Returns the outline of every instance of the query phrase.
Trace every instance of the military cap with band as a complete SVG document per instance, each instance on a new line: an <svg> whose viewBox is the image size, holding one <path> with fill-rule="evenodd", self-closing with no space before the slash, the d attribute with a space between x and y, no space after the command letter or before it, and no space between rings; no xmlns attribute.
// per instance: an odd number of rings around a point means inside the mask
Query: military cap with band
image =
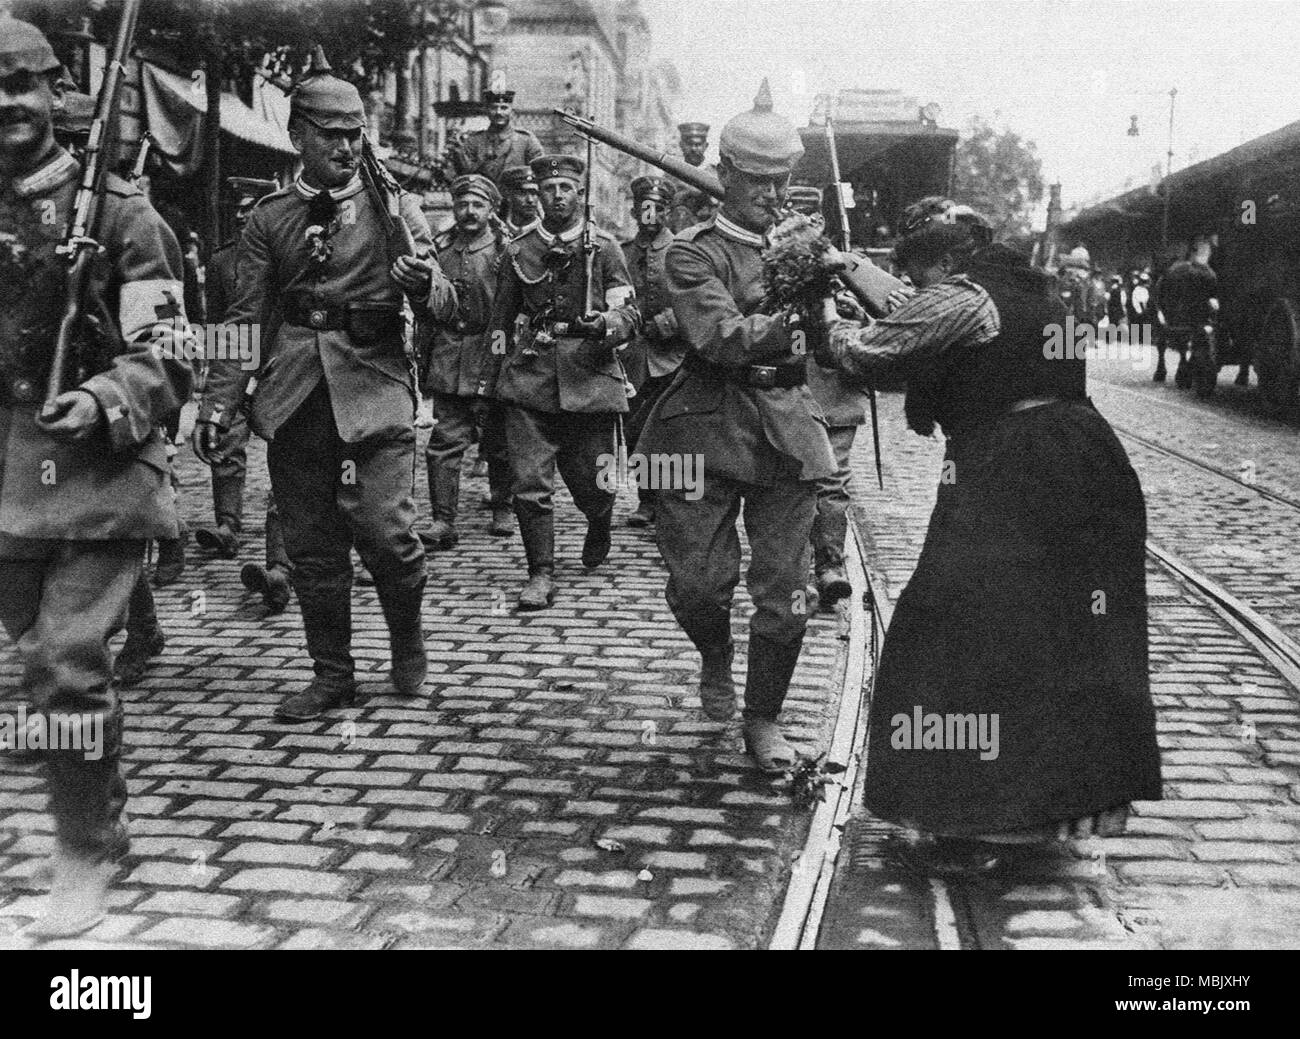
<svg viewBox="0 0 1300 1039"><path fill-rule="evenodd" d="M673 200L673 191L666 178L650 175L646 175L634 179L631 183L630 188L634 202L638 203L649 199L653 199L670 205Z"/></svg>
<svg viewBox="0 0 1300 1039"><path fill-rule="evenodd" d="M547 179L562 178L581 181L585 173L586 167L584 160L575 156L557 153L543 155L535 159L529 164L532 172L539 185Z"/></svg>
<svg viewBox="0 0 1300 1039"><path fill-rule="evenodd" d="M707 140L708 132L710 128L709 124L701 122L682 122L678 127L680 137L684 139L697 140Z"/></svg>
<svg viewBox="0 0 1300 1039"><path fill-rule="evenodd" d="M797 208L802 206L814 209L820 209L823 197L822 189L809 185L791 185L787 192L787 200L790 205Z"/></svg>
<svg viewBox="0 0 1300 1039"><path fill-rule="evenodd" d="M484 101L488 104L503 103L512 104L517 93L513 90L496 91L488 90L483 93Z"/></svg>
<svg viewBox="0 0 1300 1039"><path fill-rule="evenodd" d="M61 65L45 35L35 25L6 15L0 17L0 77L7 77L17 72L46 73L60 69Z"/></svg>
<svg viewBox="0 0 1300 1039"><path fill-rule="evenodd" d="M764 79L751 111L744 112L732 118L722 129L718 145L720 155L741 172L758 176L777 176L789 174L805 153L795 126L785 118L775 113L768 81Z"/></svg>
<svg viewBox="0 0 1300 1039"><path fill-rule="evenodd" d="M291 117L301 117L321 129L344 130L364 129L366 125L365 107L358 89L352 84L331 75L331 68L321 48L317 47L313 53L309 69L290 95Z"/></svg>
<svg viewBox="0 0 1300 1039"><path fill-rule="evenodd" d="M494 207L500 204L501 196L495 184L488 178L479 174L467 174L458 177L451 183L450 192L453 199L471 195L476 196L487 202Z"/></svg>
<svg viewBox="0 0 1300 1039"><path fill-rule="evenodd" d="M500 187L505 190L527 190L536 191L538 186L530 167L526 165L519 165L506 168L500 176Z"/></svg>

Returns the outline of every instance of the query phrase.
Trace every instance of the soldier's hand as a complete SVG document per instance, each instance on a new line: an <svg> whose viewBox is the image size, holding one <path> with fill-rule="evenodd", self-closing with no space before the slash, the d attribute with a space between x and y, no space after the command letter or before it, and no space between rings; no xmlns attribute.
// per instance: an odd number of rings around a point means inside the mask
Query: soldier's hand
<svg viewBox="0 0 1300 1039"><path fill-rule="evenodd" d="M218 424L210 421L196 421L191 438L191 446L196 456L208 466L212 466L219 461L224 437L224 432Z"/></svg>
<svg viewBox="0 0 1300 1039"><path fill-rule="evenodd" d="M56 439L70 441L84 440L92 435L101 425L103 419L97 399L85 390L73 390L58 395L49 409L41 412L37 420L39 426Z"/></svg>
<svg viewBox="0 0 1300 1039"><path fill-rule="evenodd" d="M887 312L892 312L900 307L909 300L916 294L916 290L912 288L904 286L891 292L886 298L886 308Z"/></svg>
<svg viewBox="0 0 1300 1039"><path fill-rule="evenodd" d="M397 258L390 271L390 275L408 294L417 299L423 299L429 295L433 266L433 259L424 257L405 255Z"/></svg>
<svg viewBox="0 0 1300 1039"><path fill-rule="evenodd" d="M867 318L867 312L853 295L848 292L837 292L834 297L834 307L839 318L865 322Z"/></svg>

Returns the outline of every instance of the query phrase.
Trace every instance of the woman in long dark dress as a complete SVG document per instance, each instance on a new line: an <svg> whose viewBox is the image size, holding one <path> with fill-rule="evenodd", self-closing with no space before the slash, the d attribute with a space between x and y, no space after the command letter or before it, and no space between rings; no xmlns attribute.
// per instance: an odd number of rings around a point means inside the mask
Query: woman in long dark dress
<svg viewBox="0 0 1300 1039"><path fill-rule="evenodd" d="M1146 518L1140 483L1119 441L1085 394L1085 360L1062 355L1052 335L1066 315L1050 277L1004 246L979 244L946 202L910 215L914 230L898 245L897 256L920 291L887 318L865 327L826 311L827 348L845 373L906 378L909 426L927 436L937 422L947 438L944 471L925 543L913 576L896 604L874 687L866 775L866 805L877 815L928 834L934 859L991 866L996 849L1009 843L1122 832L1129 801L1161 797L1160 769L1149 683L1144 552Z"/></svg>

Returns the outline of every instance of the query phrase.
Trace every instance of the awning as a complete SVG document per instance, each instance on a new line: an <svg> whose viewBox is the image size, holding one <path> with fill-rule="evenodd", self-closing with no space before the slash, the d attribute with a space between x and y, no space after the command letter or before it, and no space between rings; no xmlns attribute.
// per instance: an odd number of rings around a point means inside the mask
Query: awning
<svg viewBox="0 0 1300 1039"><path fill-rule="evenodd" d="M201 76L191 80L146 62L141 62L142 95L145 126L154 139L155 152L174 174L184 176L194 173L202 163L202 124L207 111L207 100ZM287 133L287 100L273 90L267 92L259 82L253 96L261 111L248 108L234 95L224 91L221 96L220 121L222 130L244 141L284 155L295 154Z"/></svg>

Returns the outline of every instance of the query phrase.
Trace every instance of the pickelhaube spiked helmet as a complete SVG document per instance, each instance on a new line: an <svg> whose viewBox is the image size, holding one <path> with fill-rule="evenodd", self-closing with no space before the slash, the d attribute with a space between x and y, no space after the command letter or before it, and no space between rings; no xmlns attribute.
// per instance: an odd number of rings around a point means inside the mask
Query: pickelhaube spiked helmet
<svg viewBox="0 0 1300 1039"><path fill-rule="evenodd" d="M790 173L805 153L796 128L790 121L774 112L770 88L767 79L763 79L752 110L733 117L722 129L719 141L719 154L739 171L760 176L776 176Z"/></svg>
<svg viewBox="0 0 1300 1039"><path fill-rule="evenodd" d="M332 75L332 68L319 45L314 48L308 70L290 95L291 115L303 118L322 129L356 130L366 127L365 109L360 93L354 85Z"/></svg>
<svg viewBox="0 0 1300 1039"><path fill-rule="evenodd" d="M0 77L7 77L17 72L46 73L61 68L61 64L55 55L47 38L36 26L8 15L0 15Z"/></svg>

